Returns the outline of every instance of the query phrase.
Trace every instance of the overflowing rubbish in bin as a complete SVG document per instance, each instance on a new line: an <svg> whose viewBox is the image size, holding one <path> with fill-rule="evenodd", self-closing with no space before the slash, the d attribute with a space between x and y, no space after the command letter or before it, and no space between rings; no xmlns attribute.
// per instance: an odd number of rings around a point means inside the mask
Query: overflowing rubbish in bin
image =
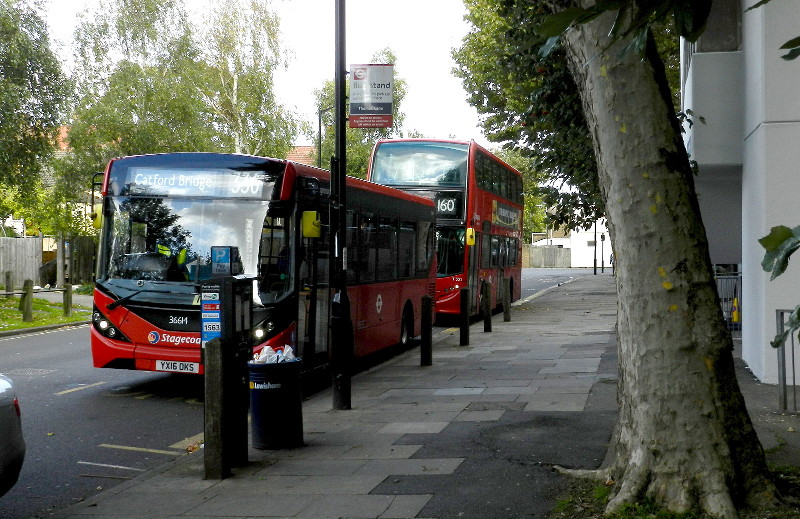
<svg viewBox="0 0 800 519"><path fill-rule="evenodd" d="M301 382L301 358L295 357L291 346L281 349L265 348L260 354L256 354L252 362L248 362L249 377L252 447L258 449L275 449L303 447L303 436Z"/></svg>
<svg viewBox="0 0 800 519"><path fill-rule="evenodd" d="M261 352L255 353L252 362L255 363L276 363L293 361L298 360L295 356L292 348L288 346L281 348L274 349L268 346L263 348Z"/></svg>

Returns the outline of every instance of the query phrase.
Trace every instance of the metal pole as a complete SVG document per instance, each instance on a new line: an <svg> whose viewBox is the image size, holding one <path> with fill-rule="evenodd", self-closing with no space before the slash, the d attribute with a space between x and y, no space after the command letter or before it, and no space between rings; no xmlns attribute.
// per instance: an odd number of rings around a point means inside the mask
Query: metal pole
<svg viewBox="0 0 800 519"><path fill-rule="evenodd" d="M787 397L786 376L785 345L783 344L776 349L778 357L778 377L779 409L783 411L787 410ZM783 315L784 311L780 310L776 310L776 328L779 335L784 332L784 322Z"/></svg>
<svg viewBox="0 0 800 519"><path fill-rule="evenodd" d="M433 312L433 298L428 295L422 296L421 307L421 344L420 351L421 355L420 362L421 366L432 366L432 334Z"/></svg>
<svg viewBox="0 0 800 519"><path fill-rule="evenodd" d="M601 232L601 273L604 273L604 266L605 268L604 261L604 248L605 234Z"/></svg>
<svg viewBox="0 0 800 519"><path fill-rule="evenodd" d="M597 276L597 246L596 248L597 240L597 236L596 221L594 224L594 261L593 274Z"/></svg>
<svg viewBox="0 0 800 519"><path fill-rule="evenodd" d="M504 322L510 322L511 318L510 310L511 308L511 278L503 278L502 284L503 290L503 297L502 301L504 318Z"/></svg>
<svg viewBox="0 0 800 519"><path fill-rule="evenodd" d="M484 282L481 287L481 303L484 319L484 332L492 332L492 301L491 303L492 285L490 282Z"/></svg>
<svg viewBox="0 0 800 519"><path fill-rule="evenodd" d="M333 401L333 409L344 410L351 409L351 378L350 374L354 348L352 323L350 313L350 303L346 287L347 249L345 245L346 231L346 143L345 128L346 112L345 77L347 73L345 62L346 55L345 32L345 0L337 0L335 13L335 157L332 174L332 213L336 212L334 221L337 223L334 234L334 254L332 271L335 291L331 312L331 325L332 331L331 354Z"/></svg>
<svg viewBox="0 0 800 519"><path fill-rule="evenodd" d="M469 345L469 327L470 289L466 288L462 288L460 291L460 312L459 316L460 326L460 345L465 346Z"/></svg>

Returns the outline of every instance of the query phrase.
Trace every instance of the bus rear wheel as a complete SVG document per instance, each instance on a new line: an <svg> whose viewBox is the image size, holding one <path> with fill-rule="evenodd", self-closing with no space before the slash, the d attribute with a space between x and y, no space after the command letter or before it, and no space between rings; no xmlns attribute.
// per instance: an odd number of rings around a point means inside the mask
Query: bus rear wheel
<svg viewBox="0 0 800 519"><path fill-rule="evenodd" d="M400 344L403 346L407 346L414 335L414 322L413 311L410 304L406 304L401 322L400 339Z"/></svg>

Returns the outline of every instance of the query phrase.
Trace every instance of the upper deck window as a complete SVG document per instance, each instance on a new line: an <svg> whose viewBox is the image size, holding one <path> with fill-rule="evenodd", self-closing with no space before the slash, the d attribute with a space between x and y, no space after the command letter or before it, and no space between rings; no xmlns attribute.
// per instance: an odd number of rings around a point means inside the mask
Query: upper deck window
<svg viewBox="0 0 800 519"><path fill-rule="evenodd" d="M381 143L375 153L372 169L372 181L383 185L400 186L424 186L465 187L467 180L468 144L440 142L421 142L408 141Z"/></svg>

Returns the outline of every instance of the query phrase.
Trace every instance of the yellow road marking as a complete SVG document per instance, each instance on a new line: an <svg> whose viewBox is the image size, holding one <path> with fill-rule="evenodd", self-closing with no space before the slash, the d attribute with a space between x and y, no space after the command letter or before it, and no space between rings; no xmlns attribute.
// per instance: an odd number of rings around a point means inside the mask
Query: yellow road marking
<svg viewBox="0 0 800 519"><path fill-rule="evenodd" d="M55 393L57 395L62 395L90 388L105 384L107 382L98 382L96 383L90 384L59 392Z"/></svg>
<svg viewBox="0 0 800 519"><path fill-rule="evenodd" d="M198 442L202 442L204 438L204 433L201 433L185 439L174 444L169 446L169 448L174 449L181 449L185 450L186 447L190 445Z"/></svg>
<svg viewBox="0 0 800 519"><path fill-rule="evenodd" d="M129 446L115 445L105 444L101 444L100 447L141 452L145 452L158 454L171 455L181 454L180 452L174 451L169 451Z"/></svg>

